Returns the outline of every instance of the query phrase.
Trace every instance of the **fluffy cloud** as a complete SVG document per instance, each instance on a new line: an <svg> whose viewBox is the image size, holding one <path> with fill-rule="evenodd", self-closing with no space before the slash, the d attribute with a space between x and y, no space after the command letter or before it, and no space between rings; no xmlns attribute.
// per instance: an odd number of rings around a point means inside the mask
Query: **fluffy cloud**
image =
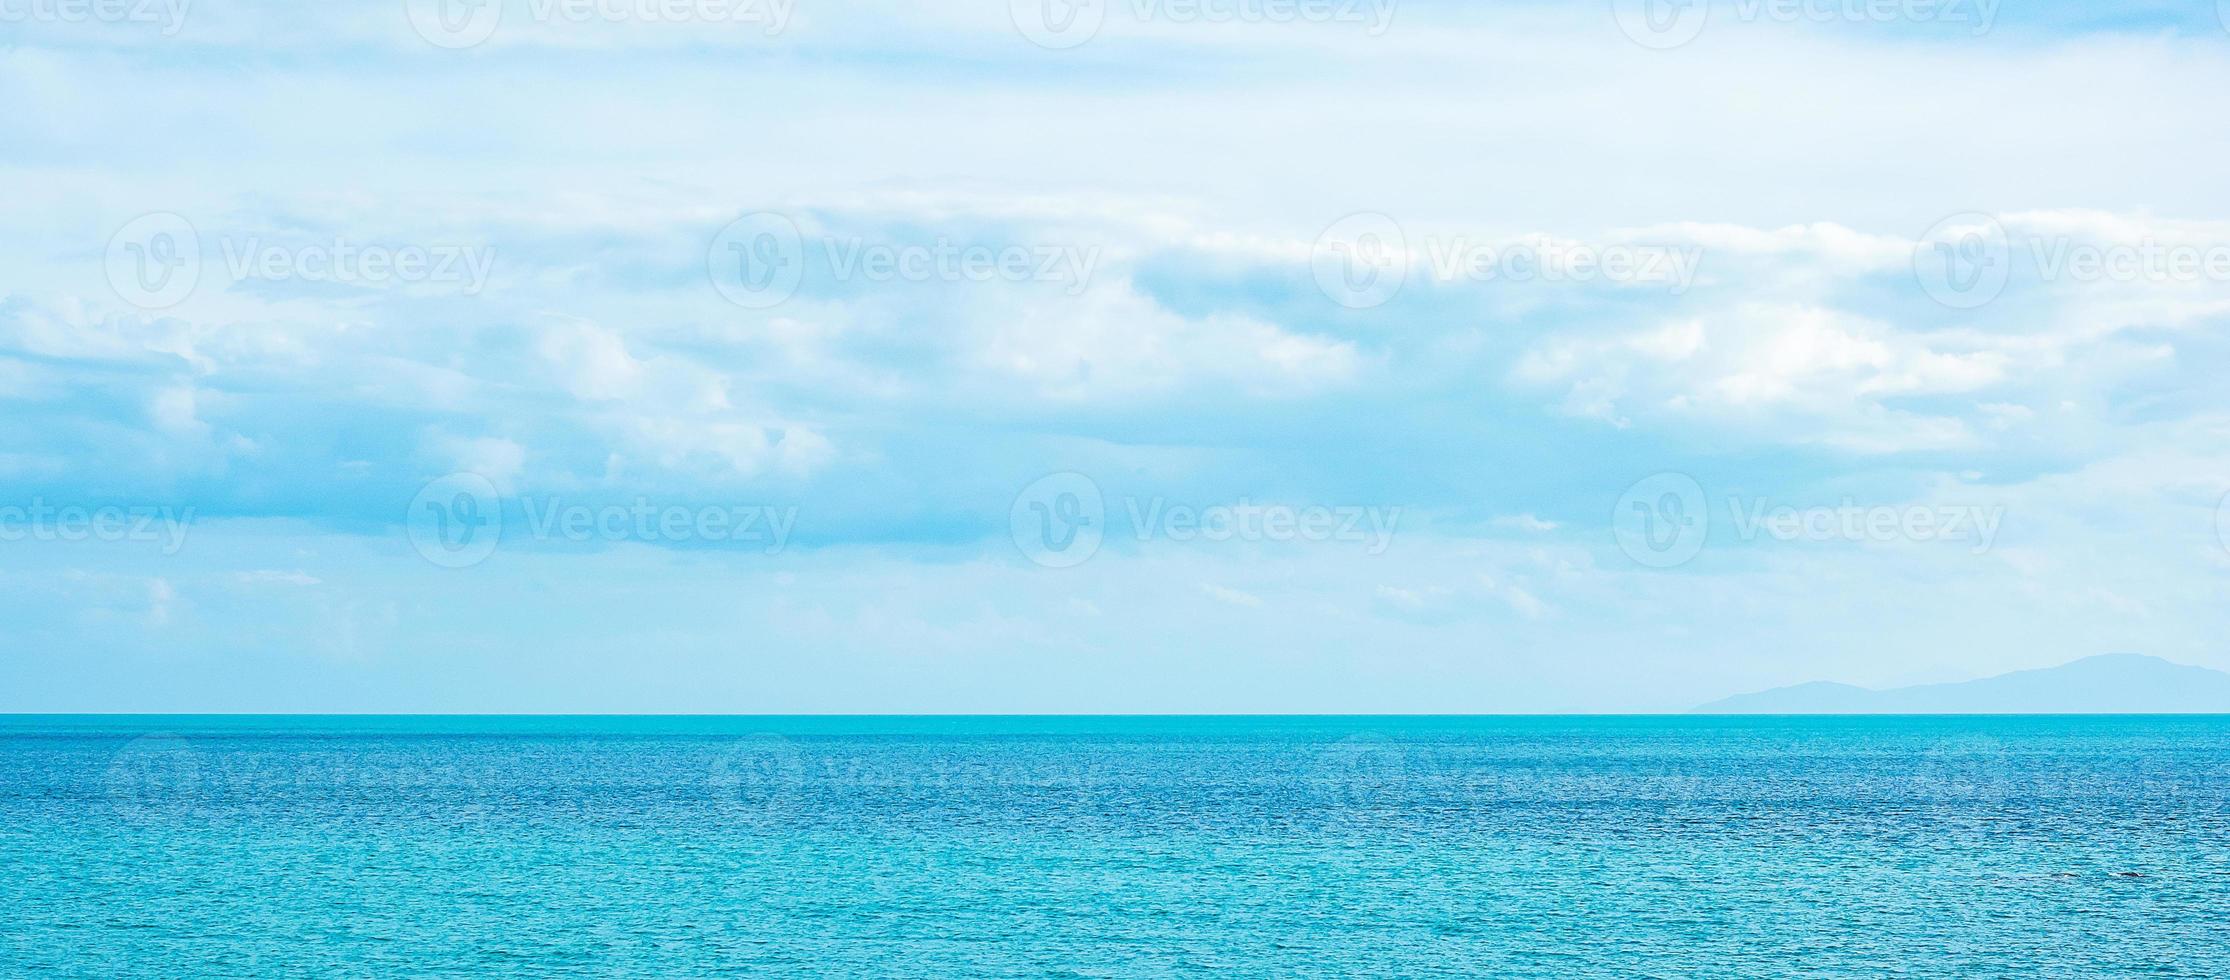
<svg viewBox="0 0 2230 980"><path fill-rule="evenodd" d="M1924 671L1955 655L1970 674L2117 647L2209 658L2230 558L2218 537L2230 276L2118 274L2117 259L2230 242L2218 101L2230 73L2212 13L2133 12L2117 34L2088 12L2048 5L1982 39L1900 44L1883 33L1721 22L1682 51L1639 50L1599 5L1405 6L1395 29L1116 20L1077 53L1029 45L1000 5L814 4L777 37L680 25L516 24L473 52L427 46L399 7L199 0L178 35L27 23L0 54L0 169L20 192L0 199L0 473L10 502L197 506L205 515L180 555L11 541L1 605L23 650L0 689L32 706L159 703L160 687L328 690L295 653L349 658L390 698L413 696L432 660L470 692L525 691L515 707L748 709L1666 707L1764 683ZM798 506L798 546L749 558L661 541L621 542L588 556L520 545L448 578L411 552L402 506L430 479L459 468L488 474L506 494ZM1140 499L1405 508L1400 536L1383 555L1112 539L1092 562L1051 575L1014 547L1015 495L1049 472L1089 478L1111 514ZM1638 567L1608 533L1621 493L1653 472L1694 474L1718 516L1734 494L1776 505L2006 506L2005 536L1991 550L1718 538L1678 570ZM1661 245L1701 256L1685 287L1475 280L1434 274L1435 250L1460 241L1494 248ZM724 224L758 209L790 215L806 238L798 292L768 309L731 304L710 282L707 248ZM1343 308L1313 281L1317 236L1346 214L1384 212L1407 232L1408 287L1378 308ZM229 260L254 246L293 255L334 243L484 249L486 281L268 276ZM830 267L841 253L947 244L1055 249L1094 259L1083 278L875 278ZM174 306L137 308L104 260L116 232L154 211L187 217L200 237L199 287ZM1966 308L1938 301L1915 272L1932 224L1978 212L2005 230L2003 294ZM643 650L656 670L610 670L611 649ZM1181 670L1200 700L1155 690Z"/></svg>

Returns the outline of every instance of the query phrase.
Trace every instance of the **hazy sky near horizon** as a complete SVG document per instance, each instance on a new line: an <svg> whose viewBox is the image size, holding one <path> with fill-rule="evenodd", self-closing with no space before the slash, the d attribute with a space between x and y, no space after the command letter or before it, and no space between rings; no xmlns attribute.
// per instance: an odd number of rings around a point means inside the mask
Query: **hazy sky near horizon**
<svg viewBox="0 0 2230 980"><path fill-rule="evenodd" d="M2230 29L2212 4L1509 4L1393 0L911 4L799 0L247 2L0 0L0 468L0 711L1656 711L1807 679L1882 685L1965 678L2121 650L2230 670L2230 182Z"/></svg>

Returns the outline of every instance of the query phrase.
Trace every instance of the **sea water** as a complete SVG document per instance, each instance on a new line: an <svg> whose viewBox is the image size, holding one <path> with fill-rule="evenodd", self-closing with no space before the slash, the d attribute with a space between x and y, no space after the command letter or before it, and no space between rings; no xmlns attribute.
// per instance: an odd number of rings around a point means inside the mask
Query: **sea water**
<svg viewBox="0 0 2230 980"><path fill-rule="evenodd" d="M737 976L1142 976L1208 973L1267 976L2230 976L2230 719L2215 717L1714 718L1710 717L907 718L201 717L0 716L0 976Z"/></svg>

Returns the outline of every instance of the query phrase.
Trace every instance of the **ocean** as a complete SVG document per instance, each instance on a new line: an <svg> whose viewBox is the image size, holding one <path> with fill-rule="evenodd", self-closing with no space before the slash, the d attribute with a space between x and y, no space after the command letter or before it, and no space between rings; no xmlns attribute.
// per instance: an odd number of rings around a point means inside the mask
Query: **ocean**
<svg viewBox="0 0 2230 980"><path fill-rule="evenodd" d="M478 717L0 716L0 976L1152 976L1215 973L1248 976L1823 977L2230 976L2230 717Z"/></svg>

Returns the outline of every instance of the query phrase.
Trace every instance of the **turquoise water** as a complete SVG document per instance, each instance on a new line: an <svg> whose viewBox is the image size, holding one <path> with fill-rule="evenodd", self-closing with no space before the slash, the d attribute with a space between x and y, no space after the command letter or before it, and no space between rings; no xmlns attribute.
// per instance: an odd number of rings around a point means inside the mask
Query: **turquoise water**
<svg viewBox="0 0 2230 980"><path fill-rule="evenodd" d="M1243 975L1806 976L2230 976L2230 718L328 718L0 716L0 976L586 975L1125 976L1220 972Z"/></svg>

